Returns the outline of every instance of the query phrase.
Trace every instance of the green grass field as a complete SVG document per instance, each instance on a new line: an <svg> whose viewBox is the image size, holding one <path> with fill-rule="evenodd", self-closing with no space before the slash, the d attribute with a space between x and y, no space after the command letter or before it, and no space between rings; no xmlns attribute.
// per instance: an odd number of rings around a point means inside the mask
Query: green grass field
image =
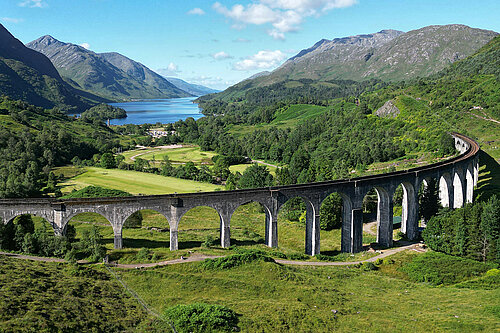
<svg viewBox="0 0 500 333"><path fill-rule="evenodd" d="M62 186L62 192L65 193L69 192L73 189L80 189L87 186L92 185L121 190L137 195L142 194L151 195L173 193L183 193L205 191L213 191L222 186L171 177L166 177L158 175L133 171L114 169L106 169L94 167L88 167L86 172L68 180L58 185Z"/></svg>
<svg viewBox="0 0 500 333"><path fill-rule="evenodd" d="M172 163L186 163L191 161L196 164L212 164L212 157L218 154L214 152L209 152L201 151L200 146L190 145L189 146L176 148L152 148L133 150L122 153L127 163L133 163L131 157L135 156L144 160L155 161L159 162L163 160L164 156L168 156Z"/></svg>
<svg viewBox="0 0 500 333"><path fill-rule="evenodd" d="M295 127L299 122L319 115L328 111L328 108L322 106L303 104L296 104L291 106L282 113L276 114L276 118L271 123L267 124L245 125L230 125L228 128L231 134L239 136L251 133L257 130L264 130L272 127L283 128Z"/></svg>
<svg viewBox="0 0 500 333"><path fill-rule="evenodd" d="M393 263L382 264L378 271L366 271L361 268L349 267L313 267L285 266L270 262L257 261L230 269L203 269L200 263L174 265L142 271L115 269L126 284L135 290L146 303L159 312L173 305L199 302L224 305L240 314L240 329L245 332L457 332L494 332L500 329L500 289L489 290L457 288L453 286L433 287L427 284L411 282L406 275L397 269L400 265L421 254L407 252L393 256Z"/></svg>
<svg viewBox="0 0 500 333"><path fill-rule="evenodd" d="M239 172L242 174L246 169L252 165L252 164L248 163L250 164L243 164L231 165L229 168L229 169L232 173ZM273 176L275 176L277 167L266 165L265 166Z"/></svg>

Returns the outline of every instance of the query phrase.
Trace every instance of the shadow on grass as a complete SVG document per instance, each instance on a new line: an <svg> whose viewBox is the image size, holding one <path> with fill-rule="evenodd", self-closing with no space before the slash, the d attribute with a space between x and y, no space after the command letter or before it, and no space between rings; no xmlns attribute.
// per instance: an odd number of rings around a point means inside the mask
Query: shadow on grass
<svg viewBox="0 0 500 333"><path fill-rule="evenodd" d="M183 249L198 248L202 246L203 242L201 241L179 241L178 244L178 248L179 250ZM220 244L220 239L216 239L213 241L217 244Z"/></svg>
<svg viewBox="0 0 500 333"><path fill-rule="evenodd" d="M123 238L123 244L125 248L169 248L170 244L170 242L166 241L156 241L144 239L127 238Z"/></svg>
<svg viewBox="0 0 500 333"><path fill-rule="evenodd" d="M500 194L500 164L492 157L486 153L480 150L479 154L479 158L480 166L486 167L480 171L480 176L478 182L477 189L475 192L475 200L478 199L482 201L488 200L493 194Z"/></svg>
<svg viewBox="0 0 500 333"><path fill-rule="evenodd" d="M337 250L333 250L329 251L321 251L320 253L323 255L329 256L333 257L338 255L342 253L341 251Z"/></svg>
<svg viewBox="0 0 500 333"><path fill-rule="evenodd" d="M231 245L240 246L249 246L261 244L265 244L265 243L264 239L260 238L256 240L241 240L231 239Z"/></svg>

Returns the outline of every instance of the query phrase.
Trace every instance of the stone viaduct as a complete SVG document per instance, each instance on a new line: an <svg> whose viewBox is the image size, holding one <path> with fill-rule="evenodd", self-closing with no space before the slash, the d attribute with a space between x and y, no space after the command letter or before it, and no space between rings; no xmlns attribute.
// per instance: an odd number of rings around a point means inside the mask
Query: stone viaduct
<svg viewBox="0 0 500 333"><path fill-rule="evenodd" d="M371 189L375 189L378 195L377 224L377 241L381 246L390 247L393 242L393 195L397 187L401 184L403 188L402 223L401 229L409 239L416 239L418 229L418 189L433 177L439 185L439 193L442 205L453 208L459 208L466 202L473 202L473 188L477 184L479 167L478 160L479 146L475 141L461 134L453 133L456 148L460 151L460 155L445 161L430 165L407 170L357 178L313 183L242 190L112 198L59 199L55 198L23 199L0 199L0 216L4 223L8 223L21 214L31 214L45 218L53 227L56 235L63 235L70 219L80 213L93 212L104 216L110 223L114 232L114 248L123 248L122 228L126 219L136 211L147 209L155 210L167 218L170 228L170 250L178 250L178 226L183 215L192 208L199 206L206 206L214 208L220 216L220 238L222 247L230 247L231 223L231 216L239 206L251 202L258 202L263 206L265 213L265 241L267 246L278 247L278 233L277 216L281 206L290 199L296 197L302 198L306 204L306 222L305 253L311 255L320 254L320 206L324 199L334 192L341 194L343 202L341 248L342 252L358 252L362 250L362 237L363 227L362 202L364 197Z"/></svg>

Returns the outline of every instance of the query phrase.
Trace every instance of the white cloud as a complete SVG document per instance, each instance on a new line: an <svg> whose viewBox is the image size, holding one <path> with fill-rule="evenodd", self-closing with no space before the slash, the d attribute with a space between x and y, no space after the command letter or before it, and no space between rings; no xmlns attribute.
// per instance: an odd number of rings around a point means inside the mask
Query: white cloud
<svg viewBox="0 0 500 333"><path fill-rule="evenodd" d="M211 55L213 59L217 60L221 60L233 58L232 56L223 51L222 51L212 54Z"/></svg>
<svg viewBox="0 0 500 333"><path fill-rule="evenodd" d="M286 54L278 50L272 51L266 50L262 50L255 54L235 63L233 69L242 71L246 71L260 69L267 69L278 66L286 57Z"/></svg>
<svg viewBox="0 0 500 333"><path fill-rule="evenodd" d="M19 3L19 6L23 7L38 8L43 8L48 6L48 4L42 0L26 0Z"/></svg>
<svg viewBox="0 0 500 333"><path fill-rule="evenodd" d="M161 75L166 76L176 76L181 72L178 67L177 65L172 62L171 61L167 67L168 68L161 68L156 71Z"/></svg>
<svg viewBox="0 0 500 333"><path fill-rule="evenodd" d="M186 82L197 84L216 89L222 90L236 83L237 83L237 81L231 80L225 80L224 78L220 77L215 77L200 75L202 76L195 76L186 78Z"/></svg>
<svg viewBox="0 0 500 333"><path fill-rule="evenodd" d="M85 43L80 44L80 46L88 50L90 50L90 44L85 42Z"/></svg>
<svg viewBox="0 0 500 333"><path fill-rule="evenodd" d="M3 22L14 23L16 24L24 21L24 19L20 18L3 17L1 18L0 18Z"/></svg>
<svg viewBox="0 0 500 333"><path fill-rule="evenodd" d="M205 15L205 11L200 8L194 8L190 10L186 13L189 15Z"/></svg>
<svg viewBox="0 0 500 333"><path fill-rule="evenodd" d="M233 28L243 29L247 24L260 25L269 24L272 28L268 29L267 33L274 38L283 40L285 37L285 33L298 31L305 18L312 16L319 16L332 9L348 7L357 3L357 0L258 0L253 3L246 5L237 4L230 8L227 7L218 2L214 3L213 8L215 11L229 18L233 21Z"/></svg>

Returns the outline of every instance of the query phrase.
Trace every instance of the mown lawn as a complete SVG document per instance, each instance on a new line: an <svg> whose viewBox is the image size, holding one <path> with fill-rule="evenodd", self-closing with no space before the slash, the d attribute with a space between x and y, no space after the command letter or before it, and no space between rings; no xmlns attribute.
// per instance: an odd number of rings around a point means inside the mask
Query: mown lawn
<svg viewBox="0 0 500 333"><path fill-rule="evenodd" d="M127 163L133 163L130 157L140 154L142 154L136 157L146 160L155 161L163 161L164 156L168 156L171 162L176 163L184 163L191 162L198 164L206 163L211 164L212 162L211 158L218 154L214 152L202 151L200 147L195 145L183 145L186 147L170 148L160 148L154 147L143 149L128 151L122 153Z"/></svg>
<svg viewBox="0 0 500 333"><path fill-rule="evenodd" d="M121 190L128 192L135 195L143 194L150 195L174 193L184 193L204 191L213 191L223 186L170 177L165 177L160 175L126 170L114 169L106 169L94 167L87 167L85 173L79 175L66 181L61 184L63 193L69 192L73 189L80 189L87 186L92 185Z"/></svg>

